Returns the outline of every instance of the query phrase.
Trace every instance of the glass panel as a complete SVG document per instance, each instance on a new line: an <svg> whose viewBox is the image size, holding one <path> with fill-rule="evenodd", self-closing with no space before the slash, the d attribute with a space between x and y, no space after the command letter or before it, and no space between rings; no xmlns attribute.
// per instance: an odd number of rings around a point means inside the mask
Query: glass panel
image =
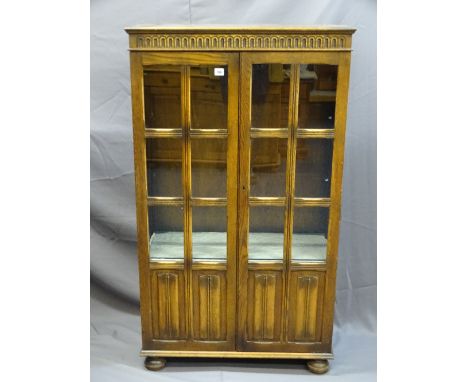
<svg viewBox="0 0 468 382"><path fill-rule="evenodd" d="M191 128L196 129L227 129L227 109L228 87L228 66L195 66L190 69L191 85Z"/></svg>
<svg viewBox="0 0 468 382"><path fill-rule="evenodd" d="M184 257L184 253L183 206L153 206L148 208L149 234L150 260L154 261L166 259L173 260L177 259L183 261Z"/></svg>
<svg viewBox="0 0 468 382"><path fill-rule="evenodd" d="M284 196L286 188L286 176L287 138L255 138L251 140L250 179L250 196Z"/></svg>
<svg viewBox="0 0 468 382"><path fill-rule="evenodd" d="M216 260L225 261L227 257L227 216L225 207L192 207L192 256L194 260Z"/></svg>
<svg viewBox="0 0 468 382"><path fill-rule="evenodd" d="M227 143L226 139L202 139L192 139L191 144L192 152L191 156L192 164L192 196L197 197L226 197L227 169L226 157L227 149Z"/></svg>
<svg viewBox="0 0 468 382"><path fill-rule="evenodd" d="M292 261L326 261L329 212L329 207L298 207L294 208L292 246Z"/></svg>
<svg viewBox="0 0 468 382"><path fill-rule="evenodd" d="M334 129L334 124L335 104L337 80L337 66L327 65L300 65L300 90L299 103L298 128L317 129Z"/></svg>
<svg viewBox="0 0 468 382"><path fill-rule="evenodd" d="M144 74L144 91L145 113L145 120L146 128L157 128L161 129L176 128L181 128L181 67L169 65L155 65L145 69Z"/></svg>
<svg viewBox="0 0 468 382"><path fill-rule="evenodd" d="M183 195L182 180L182 139L166 138L154 138L146 140L147 172L148 196L175 196L179 197Z"/></svg>
<svg viewBox="0 0 468 382"><path fill-rule="evenodd" d="M254 64L252 67L252 91L251 114L251 128L288 128L288 111L290 80L289 81L290 71L290 65L276 64Z"/></svg>
<svg viewBox="0 0 468 382"><path fill-rule="evenodd" d="M297 139L296 158L295 193L295 197L330 197L331 172L332 168L333 140L329 139Z"/></svg>
<svg viewBox="0 0 468 382"><path fill-rule="evenodd" d="M249 226L248 251L248 256L249 260L261 261L262 260L274 260L283 261L283 255L284 220L284 207L260 206L250 207Z"/></svg>

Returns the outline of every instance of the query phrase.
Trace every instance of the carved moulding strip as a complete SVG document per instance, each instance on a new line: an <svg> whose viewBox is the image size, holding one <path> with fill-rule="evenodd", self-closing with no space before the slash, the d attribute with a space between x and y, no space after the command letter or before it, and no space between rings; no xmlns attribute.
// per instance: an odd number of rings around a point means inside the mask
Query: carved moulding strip
<svg viewBox="0 0 468 382"><path fill-rule="evenodd" d="M329 34L242 34L218 33L203 34L154 33L139 33L131 35L130 42L130 50L164 50L175 51L180 50L187 51L220 50L218 51L241 50L269 50L350 50L351 46L351 35L335 33Z"/></svg>

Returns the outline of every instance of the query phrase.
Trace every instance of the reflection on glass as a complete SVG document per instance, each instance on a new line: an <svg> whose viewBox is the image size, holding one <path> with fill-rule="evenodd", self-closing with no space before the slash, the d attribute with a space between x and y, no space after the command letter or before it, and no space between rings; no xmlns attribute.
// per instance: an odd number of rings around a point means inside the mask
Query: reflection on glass
<svg viewBox="0 0 468 382"><path fill-rule="evenodd" d="M228 67L226 66L193 66L190 71L191 89L191 129L227 129Z"/></svg>
<svg viewBox="0 0 468 382"><path fill-rule="evenodd" d="M183 260L184 256L184 250L183 207L175 206L153 206L148 208L149 237L150 261L165 260Z"/></svg>
<svg viewBox="0 0 468 382"><path fill-rule="evenodd" d="M251 128L288 128L288 109L290 81L290 65L276 64L254 64L252 67L252 91L251 114Z"/></svg>
<svg viewBox="0 0 468 382"><path fill-rule="evenodd" d="M192 139L191 143L192 155L191 153L192 167L192 196L197 197L226 197L227 169L226 157L227 149L227 143L226 139L211 139Z"/></svg>
<svg viewBox="0 0 468 382"><path fill-rule="evenodd" d="M182 196L182 163L181 159L182 155L182 140L178 138L152 138L146 140L147 172L148 196L174 196L178 197Z"/></svg>
<svg viewBox="0 0 468 382"><path fill-rule="evenodd" d="M146 128L157 128L162 129L177 128L181 128L181 67L173 65L155 65L145 68L144 74L144 92L145 120Z"/></svg>
<svg viewBox="0 0 468 382"><path fill-rule="evenodd" d="M284 207L260 206L254 207L250 207L249 226L248 249L248 259L256 261L269 260L283 261L283 255L284 220Z"/></svg>
<svg viewBox="0 0 468 382"><path fill-rule="evenodd" d="M250 177L250 196L285 196L286 185L285 181L286 177L287 138L254 138L251 140Z"/></svg>
<svg viewBox="0 0 468 382"><path fill-rule="evenodd" d="M334 129L334 124L335 104L337 80L337 66L327 65L300 65L300 92L299 103L298 128L315 129Z"/></svg>
<svg viewBox="0 0 468 382"><path fill-rule="evenodd" d="M296 207L294 210L293 225L292 248L292 260L301 262L326 261L329 212L329 207Z"/></svg>
<svg viewBox="0 0 468 382"><path fill-rule="evenodd" d="M227 256L227 222L226 207L205 207L207 206L200 207L192 207L192 256L194 260L226 260Z"/></svg>
<svg viewBox="0 0 468 382"><path fill-rule="evenodd" d="M330 192L333 146L333 140L327 139L298 139L297 142L296 156L295 197L330 197Z"/></svg>

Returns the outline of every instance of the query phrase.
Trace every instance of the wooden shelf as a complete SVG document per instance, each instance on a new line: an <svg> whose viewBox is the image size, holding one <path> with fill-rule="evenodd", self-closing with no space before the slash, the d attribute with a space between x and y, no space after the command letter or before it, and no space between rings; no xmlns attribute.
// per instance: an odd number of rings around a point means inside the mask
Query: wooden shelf
<svg viewBox="0 0 468 382"><path fill-rule="evenodd" d="M336 98L336 91L320 90L312 90L309 94L309 102L335 102Z"/></svg>

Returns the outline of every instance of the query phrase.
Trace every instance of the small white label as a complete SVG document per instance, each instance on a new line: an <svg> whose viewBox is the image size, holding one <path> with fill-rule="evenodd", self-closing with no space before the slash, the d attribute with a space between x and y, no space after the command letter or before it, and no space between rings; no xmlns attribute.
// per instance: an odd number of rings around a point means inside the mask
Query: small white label
<svg viewBox="0 0 468 382"><path fill-rule="evenodd" d="M224 68L214 68L214 76L224 76Z"/></svg>

